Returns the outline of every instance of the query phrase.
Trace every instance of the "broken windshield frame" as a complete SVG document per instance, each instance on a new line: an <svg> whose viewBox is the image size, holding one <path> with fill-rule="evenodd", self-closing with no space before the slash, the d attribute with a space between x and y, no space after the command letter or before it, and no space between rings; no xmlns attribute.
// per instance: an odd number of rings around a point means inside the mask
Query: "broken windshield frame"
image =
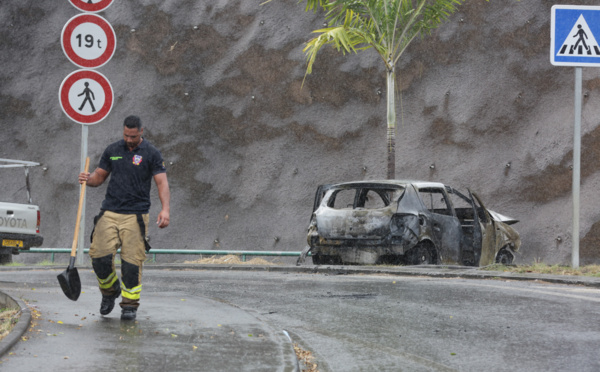
<svg viewBox="0 0 600 372"><path fill-rule="evenodd" d="M331 187L325 194L323 198L327 203L327 207L335 209L376 209L385 208L394 203L398 203L402 198L405 189L402 187L374 187L370 185L355 185L357 186L335 188ZM344 198L340 198L340 193L344 194ZM374 198L377 195L380 199Z"/></svg>

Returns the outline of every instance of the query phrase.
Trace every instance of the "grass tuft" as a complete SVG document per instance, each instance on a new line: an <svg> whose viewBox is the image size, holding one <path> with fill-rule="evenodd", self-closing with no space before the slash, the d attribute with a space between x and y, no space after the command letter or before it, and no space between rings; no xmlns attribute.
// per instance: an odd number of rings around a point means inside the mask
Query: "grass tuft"
<svg viewBox="0 0 600 372"><path fill-rule="evenodd" d="M19 309L2 308L0 311L0 341L7 336L17 323L20 317L21 313Z"/></svg>
<svg viewBox="0 0 600 372"><path fill-rule="evenodd" d="M576 269L569 266L561 265L550 265L542 263L535 263L531 265L515 265L507 266L499 264L490 265L482 268L482 270L497 271L521 273L532 273L556 275L589 276L594 277L600 277L600 265L590 265L582 266Z"/></svg>

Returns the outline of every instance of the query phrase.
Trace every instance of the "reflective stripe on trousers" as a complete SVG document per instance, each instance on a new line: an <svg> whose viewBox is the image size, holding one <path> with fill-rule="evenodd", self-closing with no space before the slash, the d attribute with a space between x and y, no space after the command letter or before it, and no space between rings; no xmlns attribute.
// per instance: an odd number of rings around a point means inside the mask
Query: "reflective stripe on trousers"
<svg viewBox="0 0 600 372"><path fill-rule="evenodd" d="M129 299L135 301L139 301L142 288L142 285L139 285L130 289L125 287L124 283L122 281L121 284L121 294L123 298Z"/></svg>
<svg viewBox="0 0 600 372"><path fill-rule="evenodd" d="M100 289L110 289L118 279L116 272L113 271L106 279L102 279L98 277L97 278L99 285Z"/></svg>

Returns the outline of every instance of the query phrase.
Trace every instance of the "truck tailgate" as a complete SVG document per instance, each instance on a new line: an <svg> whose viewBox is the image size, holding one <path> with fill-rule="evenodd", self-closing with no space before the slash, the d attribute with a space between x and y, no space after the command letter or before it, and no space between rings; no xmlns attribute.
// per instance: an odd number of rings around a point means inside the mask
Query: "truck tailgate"
<svg viewBox="0 0 600 372"><path fill-rule="evenodd" d="M24 234L35 234L39 233L38 228L38 212L39 208L35 205L26 204L6 203L2 202L0 205L0 231L7 233Z"/></svg>

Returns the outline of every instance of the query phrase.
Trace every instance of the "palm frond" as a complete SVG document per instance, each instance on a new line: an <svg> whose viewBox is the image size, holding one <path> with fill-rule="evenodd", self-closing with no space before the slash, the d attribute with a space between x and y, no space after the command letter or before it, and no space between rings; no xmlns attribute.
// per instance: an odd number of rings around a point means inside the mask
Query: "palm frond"
<svg viewBox="0 0 600 372"><path fill-rule="evenodd" d="M355 29L340 26L336 27L326 28L313 31L313 33L319 33L318 36L308 41L303 51L307 57L307 73L310 74L317 55L323 46L327 45L331 45L338 51L340 51L345 54L347 52L355 52L364 48L356 47L362 42L362 38L357 35Z"/></svg>

